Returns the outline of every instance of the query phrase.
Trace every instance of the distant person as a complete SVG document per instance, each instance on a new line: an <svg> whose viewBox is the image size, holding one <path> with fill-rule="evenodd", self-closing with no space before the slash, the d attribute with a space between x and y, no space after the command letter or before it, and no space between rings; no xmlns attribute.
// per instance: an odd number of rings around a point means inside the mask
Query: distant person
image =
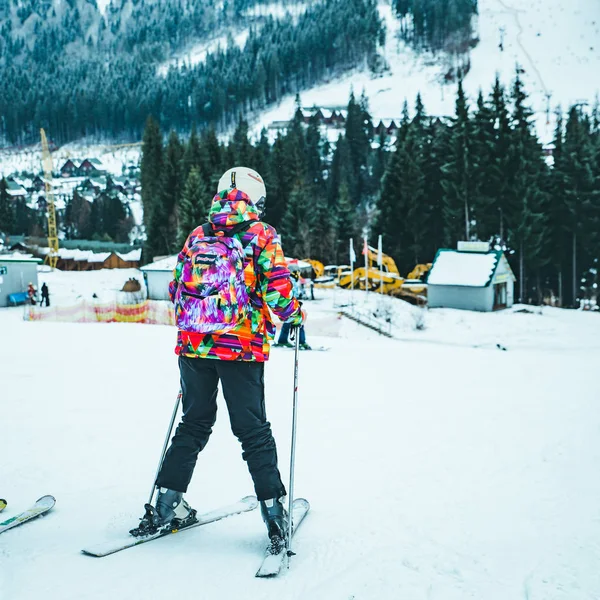
<svg viewBox="0 0 600 600"><path fill-rule="evenodd" d="M46 307L50 307L49 293L49 289L46 283L44 282L41 289L41 295L40 306L43 306L45 300L45 302Z"/></svg>
<svg viewBox="0 0 600 600"><path fill-rule="evenodd" d="M279 337L276 346L285 347L294 347L288 340L291 327L290 323L284 322L282 325ZM294 270L291 275L295 297L300 297L299 272ZM299 333L300 337L299 341L301 350L311 350L311 347L307 344L304 325L301 325Z"/></svg>
<svg viewBox="0 0 600 600"><path fill-rule="evenodd" d="M32 282L29 282L27 292L28 298L31 305L37 305L36 292L36 290Z"/></svg>

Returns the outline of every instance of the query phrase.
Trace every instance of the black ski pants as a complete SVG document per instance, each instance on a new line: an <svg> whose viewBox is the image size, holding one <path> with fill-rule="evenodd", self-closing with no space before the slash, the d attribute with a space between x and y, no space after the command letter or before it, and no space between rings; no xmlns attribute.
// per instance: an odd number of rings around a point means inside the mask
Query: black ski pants
<svg viewBox="0 0 600 600"><path fill-rule="evenodd" d="M253 480L256 494L259 500L283 496L286 492L278 470L276 446L269 423L266 418L264 392L264 363L180 357L179 362L183 407L183 416L169 447L157 480L158 486L182 492L186 492L196 464L198 453L206 446L216 420L218 383L220 379L229 414L232 431L242 444L243 454Z"/></svg>

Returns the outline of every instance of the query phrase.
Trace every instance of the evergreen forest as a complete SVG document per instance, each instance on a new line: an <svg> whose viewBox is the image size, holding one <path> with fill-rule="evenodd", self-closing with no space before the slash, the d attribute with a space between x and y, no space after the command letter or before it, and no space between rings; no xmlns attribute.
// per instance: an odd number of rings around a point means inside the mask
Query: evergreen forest
<svg viewBox="0 0 600 600"><path fill-rule="evenodd" d="M152 3L141 0L114 0L102 16L93 0L70 0L58 4L48 0L0 0L0 141L10 145L38 142L40 126L51 132L56 145L85 136L136 140L149 113L157 117L165 128L185 132L193 121L201 127L209 124L220 130L229 128L243 114L268 105L348 69L375 61L377 45L384 42L385 33L375 0L331 0L311 3L295 19L278 18L249 9L261 3L248 0L160 0ZM221 41L202 61L194 65L176 63L179 52L200 42ZM233 42L236 34L247 29L248 35L242 47ZM167 61L174 61L164 73L158 68Z"/></svg>
<svg viewBox="0 0 600 600"><path fill-rule="evenodd" d="M259 170L267 184L267 221L279 230L288 256L317 258L325 263L348 264L348 239L353 238L358 249L365 232L373 246L381 233L384 252L393 257L403 276L419 263L431 262L440 247L454 248L459 240L481 240L505 250L518 281L515 296L523 301L537 303L547 296L562 297L564 305L574 306L588 277L594 279L600 250L600 112L597 106L590 112L577 105L570 108L564 120L559 110L552 157L545 156L533 128L526 92L518 73L508 91L497 79L488 94L481 93L471 107L459 82L454 117L442 119L429 117L419 96L410 110L406 103L394 146L384 134L375 137L366 98L349 97L345 127L334 144L323 137L315 117L306 124L299 109L287 128L270 145L265 131L256 143L249 142L247 123L241 119L229 144L220 144L213 129L194 130L185 142L173 131L166 137L157 119L149 118L145 129L141 178L147 240L145 249L147 257L177 252L190 230L204 220L220 174L232 165L243 164Z"/></svg>

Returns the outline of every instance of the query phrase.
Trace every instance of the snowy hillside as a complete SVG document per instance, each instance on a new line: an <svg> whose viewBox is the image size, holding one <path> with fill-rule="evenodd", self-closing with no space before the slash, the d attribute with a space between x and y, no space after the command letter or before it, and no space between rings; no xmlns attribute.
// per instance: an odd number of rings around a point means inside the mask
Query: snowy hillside
<svg viewBox="0 0 600 600"><path fill-rule="evenodd" d="M312 510L297 536L290 570L272 582L253 578L265 544L265 532L258 513L245 514L102 559L87 558L78 551L85 545L109 539L134 525L143 510L178 387L172 328L123 324L106 325L22 322L22 309L0 310L0 362L2 369L0 495L10 502L1 520L47 492L57 496L57 505L45 518L0 535L0 598L23 600L38 598L100 599L233 598L240 600L377 600L390 599L581 600L600 597L598 504L600 481L594 476L600 456L600 421L597 408L596 358L600 349L600 322L597 314L547 309L540 315L514 311L483 315L457 311L429 311L425 332L411 330L411 308L392 299L398 329L406 338L428 333L430 341L388 340L345 319L337 322L334 304L347 303L348 297L317 291L317 301L308 303L308 342L330 346L329 352L301 353L296 493L310 498ZM251 483L220 398L221 409L211 441L201 456L187 498L199 511L207 511L252 492ZM266 369L267 409L277 441L284 479L288 473L293 352L275 349ZM116 290L123 273L57 273L52 284L62 298L96 289L90 279ZM339 324L328 336L317 336L313 325L328 316ZM479 336L503 340L508 350L473 346ZM354 301L364 307L364 294L356 293Z"/></svg>
<svg viewBox="0 0 600 600"><path fill-rule="evenodd" d="M551 138L554 125L553 110L559 105L565 110L574 102L593 103L600 90L596 73L600 72L600 3L587 0L574 0L568 4L561 0L534 0L524 3L513 0L479 0L478 32L480 41L471 54L471 69L465 80L465 87L472 102L480 89L488 95L497 71L506 85L510 85L517 62L522 67L524 79L531 103L536 112L538 131L542 141L547 143ZM386 43L382 53L390 69L389 73L375 77L366 68L329 81L301 94L303 106L346 107L351 88L358 94L366 90L373 118L399 118L405 98L412 109L417 92L421 92L427 112L432 115L450 115L454 112L455 84L442 84L449 66L447 58L416 53L397 39L399 24L388 1L381 0L379 11L387 26ZM84 141L75 145L76 152L100 158L112 174L120 174L123 161L136 162L139 157L139 148L88 147ZM158 66L159 72L164 74L170 66L194 65L205 59L207 53L225 45L227 37L224 33L209 42L204 41L176 54L174 58ZM24 150L0 151L0 176L24 169L38 168L39 160L35 147ZM277 105L252 118L254 135L273 122L290 119L295 109L295 98L291 95ZM256 6L247 16L271 14L295 19L307 7L305 2L294 5L269 4ZM245 28L234 36L233 42L242 46L249 32ZM63 147L55 154L57 162L73 154L69 147ZM107 4L105 0L98 7L105 12Z"/></svg>
<svg viewBox="0 0 600 600"><path fill-rule="evenodd" d="M526 3L515 0L479 0L478 28L480 41L471 56L471 69L465 79L465 88L473 102L480 88L486 96L490 91L496 71L507 86L511 83L517 63L524 69L523 76L531 103L537 114L538 131L544 143L552 137L553 117L547 125L547 106L552 110L559 104L565 111L571 103L582 101L592 104L600 90L600 84L596 75L600 70L600 3L587 0L576 0L566 3L562 0L532 0ZM342 78L333 80L300 95L304 106L342 107L346 106L351 88L358 94L365 90L369 99L371 112L375 118L396 118L401 115L402 105L406 98L412 110L417 93L421 92L427 112L432 115L453 115L455 98L455 84L443 85L443 77L449 65L442 57L417 54L397 39L399 24L388 2L380 2L379 10L387 25L387 39L383 53L391 72L381 77L373 77L367 70L357 71ZM256 131L272 122L291 118L295 107L292 96L276 107L265 112L255 126Z"/></svg>

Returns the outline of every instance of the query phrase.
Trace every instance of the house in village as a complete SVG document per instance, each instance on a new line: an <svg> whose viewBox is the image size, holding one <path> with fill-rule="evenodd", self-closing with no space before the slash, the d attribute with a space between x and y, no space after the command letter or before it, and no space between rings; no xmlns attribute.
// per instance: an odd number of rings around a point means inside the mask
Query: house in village
<svg viewBox="0 0 600 600"><path fill-rule="evenodd" d="M86 158L82 160L73 158L74 159L69 158L62 166L60 169L60 175L63 177L82 177L103 174L105 171L103 164L98 158Z"/></svg>
<svg viewBox="0 0 600 600"><path fill-rule="evenodd" d="M64 271L84 271L106 269L139 268L141 257L141 249L137 248L125 253L116 251L100 252L95 252L87 250L60 248L58 257L57 268ZM49 248L39 248L38 252L43 255L47 254Z"/></svg>
<svg viewBox="0 0 600 600"><path fill-rule="evenodd" d="M154 262L144 266L140 270L142 271L148 295L148 299L153 300L170 300L168 290L169 284L173 277L173 271L177 262L177 255L172 256L164 257Z"/></svg>
<svg viewBox="0 0 600 600"><path fill-rule="evenodd" d="M443 307L487 312L512 307L514 300L514 284L516 279L504 254L501 250L490 249L488 242L458 242L457 250L447 249L438 250L427 279L428 306L432 308Z"/></svg>
<svg viewBox="0 0 600 600"><path fill-rule="evenodd" d="M16 200L19 198L25 198L28 196L28 192L22 184L14 180L15 179L10 177L6 179L7 189L8 196L14 200Z"/></svg>

